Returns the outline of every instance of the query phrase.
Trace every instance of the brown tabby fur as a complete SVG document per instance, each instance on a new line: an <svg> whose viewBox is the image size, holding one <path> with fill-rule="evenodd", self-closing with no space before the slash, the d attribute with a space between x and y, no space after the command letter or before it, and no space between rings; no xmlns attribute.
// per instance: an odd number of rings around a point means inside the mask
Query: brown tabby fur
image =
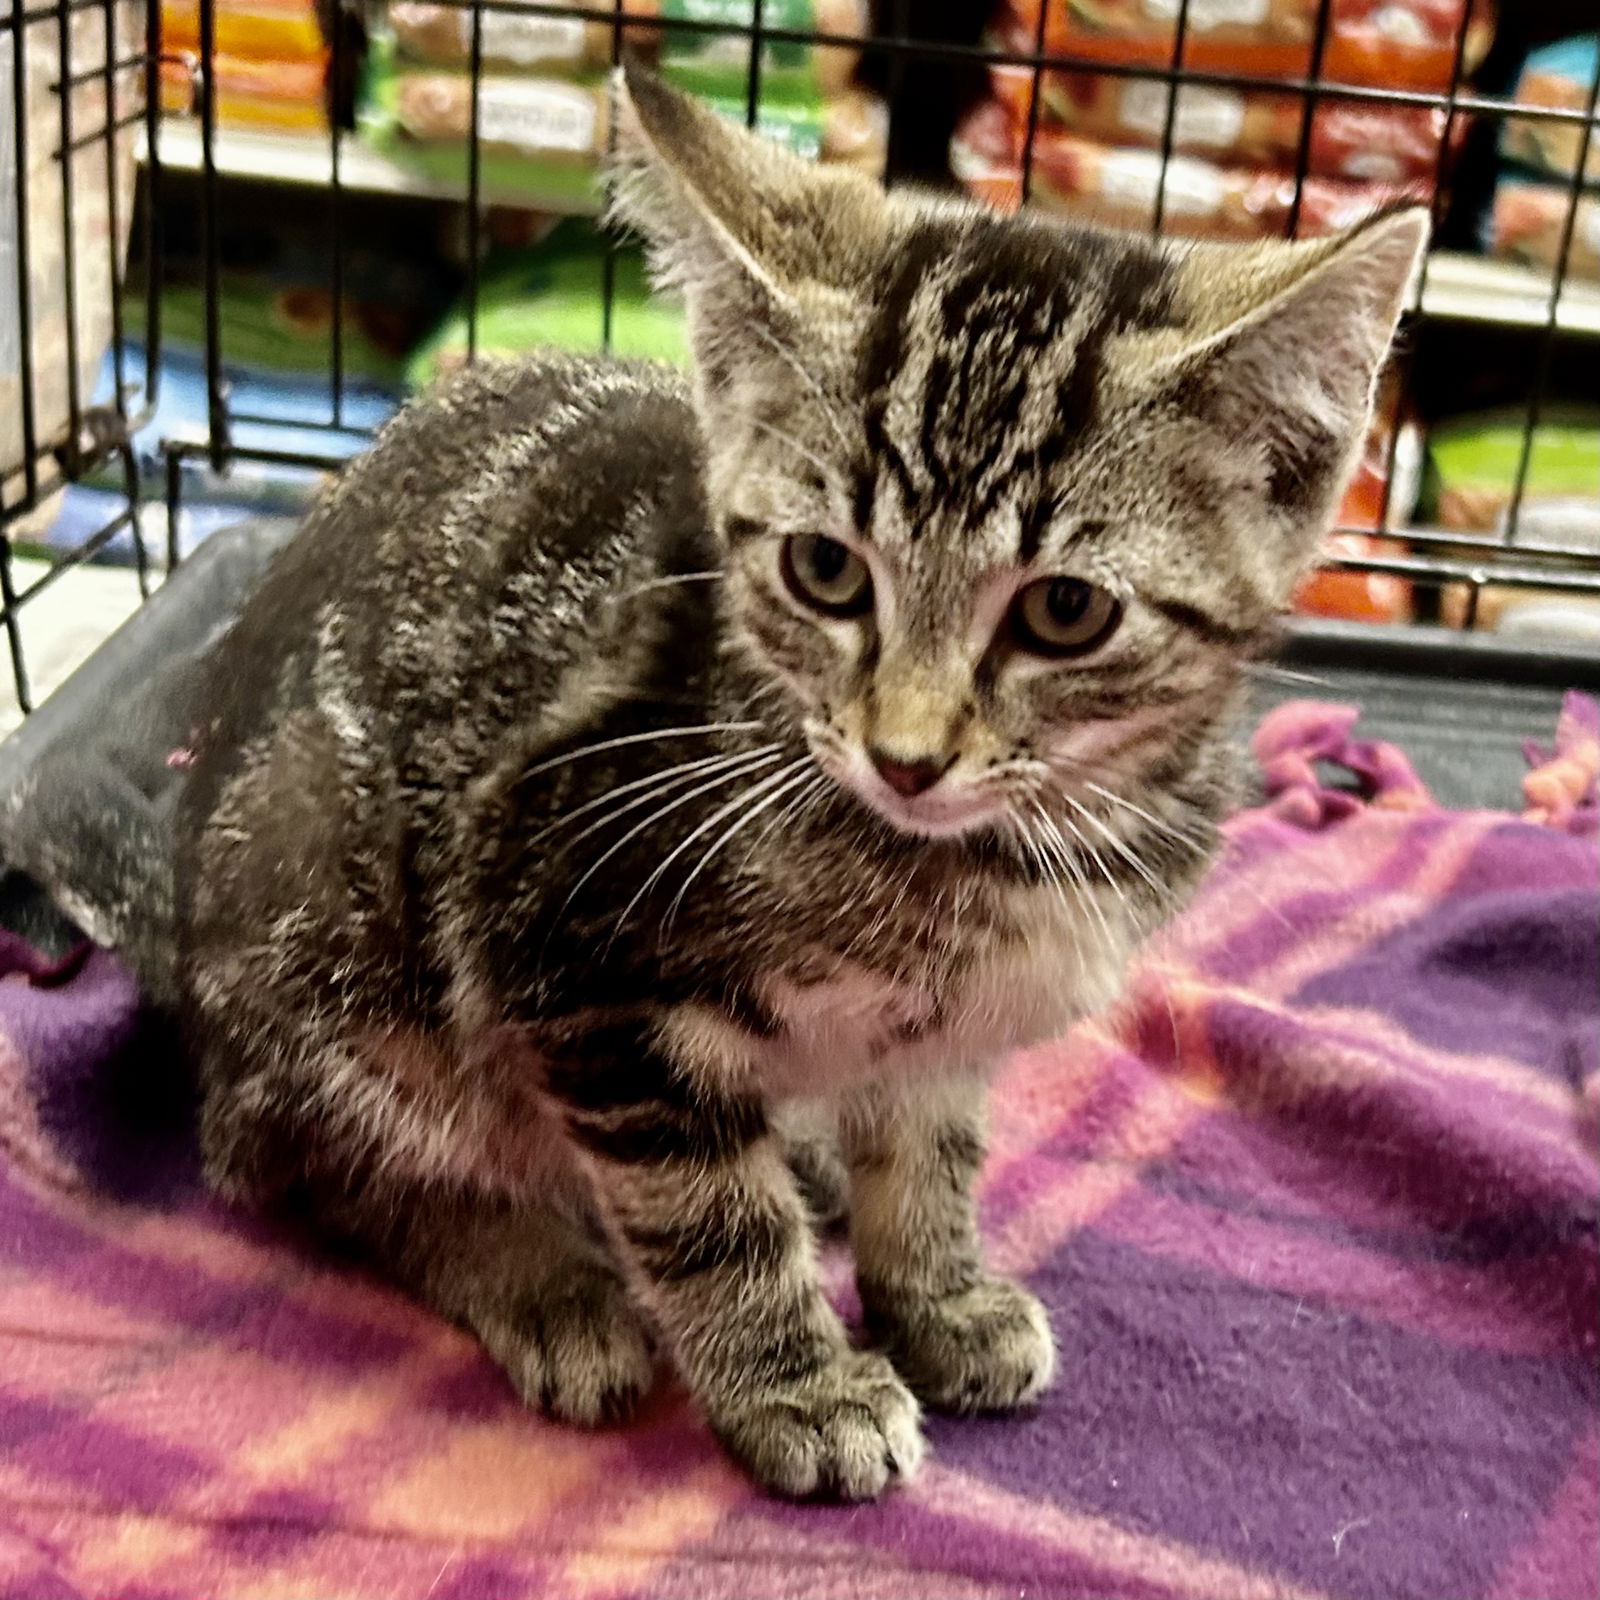
<svg viewBox="0 0 1600 1600"><path fill-rule="evenodd" d="M810 168L633 70L620 88L616 211L646 234L662 278L686 297L696 363L693 389L670 370L558 355L472 370L406 410L342 479L279 558L215 660L213 696L180 825L178 990L204 1076L207 1174L223 1194L296 1213L361 1248L436 1309L474 1329L528 1400L580 1422L623 1414L651 1382L658 1348L676 1363L720 1437L762 1482L789 1495L873 1496L920 1458L919 1403L964 1411L1019 1407L1051 1380L1056 1356L1039 1303L984 1269L970 1191L982 1159L983 1076L996 1060L1110 1002L1131 951L1192 889L1233 789L1225 729L1242 677L1326 523L1362 431L1425 222L1402 210L1328 242L1220 249L1078 230L878 190L856 175ZM1064 572L1115 595L1124 620L1101 649L1061 663L1030 656L1004 623L1017 584ZM844 541L872 570L876 609L850 621L821 620L784 589L775 552L794 533ZM818 1287L812 1229L796 1173L820 1205L846 1204L872 1349L856 1350ZM926 828L871 789L866 751L943 767Z"/></svg>

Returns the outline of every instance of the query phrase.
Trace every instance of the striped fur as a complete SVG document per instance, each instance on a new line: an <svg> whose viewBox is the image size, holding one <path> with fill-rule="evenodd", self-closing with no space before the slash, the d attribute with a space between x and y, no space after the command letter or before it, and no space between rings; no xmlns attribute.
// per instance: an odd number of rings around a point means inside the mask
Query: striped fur
<svg viewBox="0 0 1600 1600"><path fill-rule="evenodd" d="M362 1247L437 1309L473 1327L530 1400L580 1421L621 1414L646 1387L659 1340L724 1440L764 1483L787 1493L870 1497L919 1460L918 1405L1001 1410L1028 1402L1054 1370L1049 1328L1030 1294L985 1272L969 1193L982 1157L981 1081L996 1058L1110 1002L1132 950L1193 888L1233 790L1222 730L1241 676L1312 547L1358 439L1422 224L1404 212L1330 244L1226 253L1060 229L897 196L790 159L637 73L622 92L617 197L689 304L695 384L656 369L557 357L470 372L405 412L318 506L222 645L181 826L177 909L184 1019L204 1067L207 1171L223 1192L289 1210ZM817 1127L838 1128L864 1302L882 1351L856 1352L819 1288L807 1206L783 1153L785 1126L806 1126L795 1160L819 1209L839 1172ZM1101 650L1063 664L1028 655L1009 629L1019 585L1062 573L1113 594L1124 621ZM876 593L867 614L834 621L798 605L779 574L786 535L827 535L864 561ZM871 785L869 746L946 764L929 794L901 806Z"/></svg>

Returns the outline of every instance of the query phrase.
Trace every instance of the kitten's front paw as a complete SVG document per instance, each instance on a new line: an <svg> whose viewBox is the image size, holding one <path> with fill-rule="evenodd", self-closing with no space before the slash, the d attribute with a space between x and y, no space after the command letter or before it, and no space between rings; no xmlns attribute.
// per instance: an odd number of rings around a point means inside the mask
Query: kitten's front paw
<svg viewBox="0 0 1600 1600"><path fill-rule="evenodd" d="M1029 1403L1050 1384L1055 1368L1055 1346L1044 1307L1029 1291L1006 1279L988 1277L964 1293L943 1299L898 1302L891 1310L880 1309L870 1320L895 1366L919 1398L935 1410L960 1413L1008 1411Z"/></svg>
<svg viewBox="0 0 1600 1600"><path fill-rule="evenodd" d="M818 1497L857 1501L876 1498L894 1478L909 1478L919 1465L924 1451L918 1404L883 1357L874 1353L852 1352L825 1369L793 1383L775 1386L746 1403L720 1410L711 1420L726 1447L770 1490L792 1497Z"/></svg>
<svg viewBox="0 0 1600 1600"><path fill-rule="evenodd" d="M497 1360L525 1401L557 1419L591 1426L626 1419L649 1390L654 1380L654 1355L649 1332L618 1280L606 1274L575 1272L563 1289L528 1298L515 1316L491 1315L477 1319L474 1325L487 1351Z"/></svg>

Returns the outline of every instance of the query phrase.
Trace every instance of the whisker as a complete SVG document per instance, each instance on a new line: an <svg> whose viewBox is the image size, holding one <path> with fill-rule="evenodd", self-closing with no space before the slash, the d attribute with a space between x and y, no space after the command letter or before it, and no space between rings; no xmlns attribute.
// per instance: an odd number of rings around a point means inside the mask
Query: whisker
<svg viewBox="0 0 1600 1600"><path fill-rule="evenodd" d="M1230 841L1218 831L1210 839L1173 827L1122 797L1088 784L1090 788L1139 815L1176 842L1187 846L1202 858L1225 853L1230 847ZM1290 849L1286 857L1335 892L1340 892L1344 886L1319 863L1310 860L1307 851ZM1287 927L1291 925L1279 909L1252 885L1244 884L1257 901Z"/></svg>
<svg viewBox="0 0 1600 1600"><path fill-rule="evenodd" d="M1066 756L1056 756L1051 765L1065 770L1091 792L1137 815L1175 842L1186 844L1200 854L1208 854L1220 848L1226 848L1227 842L1210 818L1203 818L1213 828L1210 836L1183 828L1144 809L1125 797L1094 782L1087 775L1097 769Z"/></svg>
<svg viewBox="0 0 1600 1600"><path fill-rule="evenodd" d="M774 750L758 753L748 758L746 764L728 772L724 772L676 797L653 812L625 833L594 861L573 886L557 911L545 940L546 948L555 928L587 882L611 859L630 842L672 812L703 794L746 776L779 757L781 752Z"/></svg>
<svg viewBox="0 0 1600 1600"><path fill-rule="evenodd" d="M1079 917L1086 915L1090 905L1085 888L1065 856L1058 853L1053 855L1046 847L1047 840L1035 836L1022 817L1017 817L1023 842L1033 855L1046 883L1055 895L1065 915L1072 916L1075 902Z"/></svg>
<svg viewBox="0 0 1600 1600"><path fill-rule="evenodd" d="M1073 864L1073 851L1059 831L1063 825L1078 848L1078 854L1093 864L1124 911L1128 912L1136 928L1140 927L1138 919L1133 916L1131 904L1101 855L1068 817L1054 818L1047 812L1043 815L1063 847L1064 859ZM1087 870L1083 869L1081 877L1087 902L1099 922L1109 951L1116 946L1105 910L1088 881Z"/></svg>
<svg viewBox="0 0 1600 1600"><path fill-rule="evenodd" d="M1336 687L1331 680L1317 675L1286 668L1272 663L1257 662L1251 664L1249 670L1254 674L1273 677L1289 683L1303 683L1322 688L1332 688Z"/></svg>
<svg viewBox="0 0 1600 1600"><path fill-rule="evenodd" d="M809 782L809 775L803 771L790 777L750 807L730 825L704 853L679 888L662 923L663 937L668 932L693 882L716 854L735 836L778 800ZM793 773L792 767L785 772Z"/></svg>
<svg viewBox="0 0 1600 1600"><path fill-rule="evenodd" d="M776 829L791 821L798 821L822 796L832 781L825 773L818 771L814 775L811 783L770 819L756 841L756 847L760 848Z"/></svg>
<svg viewBox="0 0 1600 1600"><path fill-rule="evenodd" d="M1026 817L1009 809L1002 815L1002 821L1016 837L1019 844L1040 874L1042 884L1060 893L1064 887L1049 859L1031 830ZM1063 895L1063 905L1067 904Z"/></svg>
<svg viewBox="0 0 1600 1600"><path fill-rule="evenodd" d="M1055 861L1059 870L1067 875L1081 910L1092 915L1099 924L1108 949L1113 943L1108 922L1100 905L1073 855L1056 822L1045 810L1039 801L1033 800L1034 813L1041 829L1040 843Z"/></svg>
<svg viewBox="0 0 1600 1600"><path fill-rule="evenodd" d="M1227 843L1221 839L1205 842L1172 826L1124 798L1090 783L1085 786L1136 814L1180 844L1186 845L1202 860L1214 853L1218 845ZM1275 905L1253 885L1241 879L1236 881L1237 887L1243 887L1260 906L1286 928L1292 928L1292 924L1279 907Z"/></svg>
<svg viewBox="0 0 1600 1600"><path fill-rule="evenodd" d="M620 736L556 756L527 769L518 776L521 782L579 759L626 746L678 737L708 736L716 733L749 731L760 728L763 724L753 719L709 724L687 725Z"/></svg>
<svg viewBox="0 0 1600 1600"><path fill-rule="evenodd" d="M1118 805L1147 822L1159 832L1187 846L1198 842L1198 838L1154 813L1113 789L1107 789L1104 785L1085 782L1084 787L1113 805Z"/></svg>
<svg viewBox="0 0 1600 1600"><path fill-rule="evenodd" d="M690 583L714 581L723 577L724 573L719 569L659 577L646 581L611 598L618 603L654 590Z"/></svg>
<svg viewBox="0 0 1600 1600"><path fill-rule="evenodd" d="M836 414L837 401L826 392L819 381L789 348L758 320L750 320L747 326L786 363L822 404L824 416L847 453L854 455L858 447L842 426Z"/></svg>
<svg viewBox="0 0 1600 1600"><path fill-rule="evenodd" d="M777 745L767 745L751 751L705 757L670 767L613 788L556 819L533 836L528 844L535 845L589 813L624 795L643 790L648 791L627 804L621 806L579 832L565 845L568 849L618 817L700 773L739 763L758 750L779 750Z"/></svg>
<svg viewBox="0 0 1600 1600"><path fill-rule="evenodd" d="M1208 854L1215 848L1216 840L1206 840L1203 836L1187 831L1147 810L1134 802L1098 784L1086 781L1084 786L1098 796L1140 818L1157 831L1173 841L1187 846L1200 855Z"/></svg>
<svg viewBox="0 0 1600 1600"><path fill-rule="evenodd" d="M681 856L695 840L701 837L727 815L742 806L755 795L763 793L795 771L808 758L800 757L775 773L763 774L751 785L696 826L658 863L626 905L613 927L611 939L615 939L633 911L660 881L673 862Z"/></svg>
<svg viewBox="0 0 1600 1600"><path fill-rule="evenodd" d="M1125 798L1085 778L1080 778L1086 788L1137 815L1175 842L1186 846L1201 858L1225 856L1236 844L1218 831L1210 838L1194 834L1165 821ZM1289 850L1286 856L1336 893L1344 887L1319 864L1309 860L1305 850ZM1235 877L1235 886L1244 889L1259 906L1287 929L1294 929L1291 920L1257 888L1244 879ZM1057 757L1055 764L1075 768L1080 774L1092 769L1067 757Z"/></svg>
<svg viewBox="0 0 1600 1600"><path fill-rule="evenodd" d="M1159 897L1167 897L1171 892L1154 875L1139 855L1097 816L1068 793L1063 792L1060 797L1105 839L1114 851L1135 870Z"/></svg>
<svg viewBox="0 0 1600 1600"><path fill-rule="evenodd" d="M1140 807L1133 802L1092 782L1087 787L1102 797L1138 816L1159 832L1193 852L1197 860L1204 862L1219 854L1228 842L1218 833L1209 840L1182 829ZM1280 909L1274 905L1257 889L1241 880L1241 884L1261 906L1286 927L1292 926Z"/></svg>
<svg viewBox="0 0 1600 1600"><path fill-rule="evenodd" d="M1097 847L1086 842L1087 851L1125 912L1131 925L1139 939L1144 939L1160 925L1162 914L1158 904L1149 920L1142 916L1132 897L1109 869L1106 859ZM1155 879L1142 859L1127 852L1131 863L1159 897L1170 897L1170 891ZM1120 855L1125 849L1109 830L1102 829L1107 838L1118 844Z"/></svg>
<svg viewBox="0 0 1600 1600"><path fill-rule="evenodd" d="M758 417L751 416L748 420L750 425L766 433L787 446L815 469L824 479L842 488L842 481L837 470L823 460L788 432Z"/></svg>

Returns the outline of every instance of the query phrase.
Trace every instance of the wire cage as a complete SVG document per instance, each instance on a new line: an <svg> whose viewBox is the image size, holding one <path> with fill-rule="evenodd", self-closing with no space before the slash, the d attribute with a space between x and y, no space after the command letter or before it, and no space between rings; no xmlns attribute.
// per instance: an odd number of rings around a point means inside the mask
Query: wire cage
<svg viewBox="0 0 1600 1600"><path fill-rule="evenodd" d="M556 215L594 213L593 157L604 144L603 72L630 42L687 66L684 78L753 126L902 183L957 185L984 199L1169 234L1302 236L1333 227L1395 191L1426 197L1434 209L1435 245L1412 292L1366 459L1300 611L1366 619L1299 626L1335 653L1417 652L1448 665L1492 654L1497 672L1594 676L1594 651L1571 627L1600 597L1600 174L1600 50L1553 94L1523 67L1531 48L1595 28L1590 0L1394 0L1011 0L965 5L888 0L440 0L434 4L315 0L317 103L291 138L241 128L238 106L274 95L238 63L240 29L273 17L273 0L0 0L0 75L9 96L0 134L0 599L19 715L37 699L28 619L71 574L117 556L132 607L184 559L207 486L239 482L291 509L366 441L391 405L355 368L373 339L359 303L362 275L392 269L419 235L451 240L453 312L430 371L495 347L487 324L517 293L497 280L495 242L539 239ZM315 249L310 315L323 334L292 401L246 378L248 342L231 319L228 279L239 214L272 217ZM562 335L605 349L640 339L634 262L614 240L597 240L562 270L589 274L587 325ZM1499 407L1493 470L1462 486L1440 481L1432 435L1447 436L1454 413ZM560 48L585 70L542 98L501 75ZM781 93L798 61L850 88L822 109ZM395 86L396 36L429 39L436 70ZM182 416L167 405L180 342L194 402ZM550 147L542 166L505 159L530 125ZM424 318L441 287L417 280L391 294ZM1494 183L1499 158L1543 167L1536 184ZM1404 604L1323 605L1341 582ZM448 147L417 136L428 115L447 120L457 136Z"/></svg>

